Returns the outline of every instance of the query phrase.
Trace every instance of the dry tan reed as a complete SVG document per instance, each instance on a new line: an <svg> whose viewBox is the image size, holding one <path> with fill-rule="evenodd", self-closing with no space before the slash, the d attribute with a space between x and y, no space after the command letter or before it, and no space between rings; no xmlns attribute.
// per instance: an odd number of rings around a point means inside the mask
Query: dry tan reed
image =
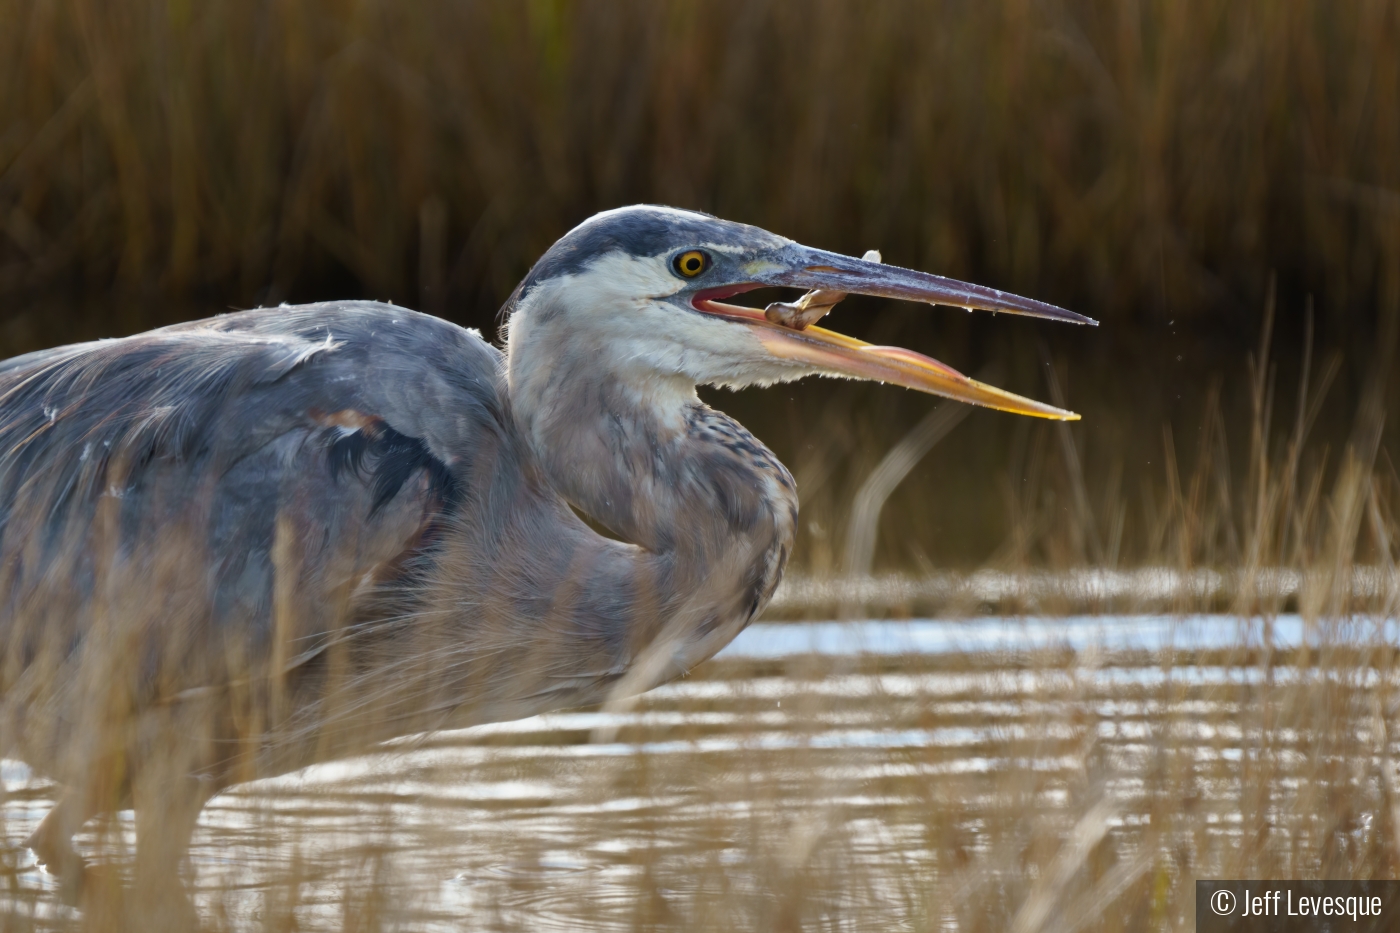
<svg viewBox="0 0 1400 933"><path fill-rule="evenodd" d="M1051 334L1004 321L896 316L854 299L837 325L877 341L920 346L969 371L995 359L1011 388L1083 410L1085 422L1065 430L976 411L917 465L876 466L929 413L928 401L872 387L827 385L720 398L795 467L805 510L795 567L816 580L842 570L852 528L864 522L857 564L911 571L984 565L1003 573L1161 566L1182 576L1227 570L1232 584L1203 601L1181 586L1153 608L1226 610L1254 623L1231 649L1142 655L1083 652L718 662L611 723L612 744L587 719L425 738L390 756L216 797L196 837L192 879L209 930L569 929L676 930L1190 930L1192 877L1396 877L1400 862L1393 590L1355 594L1357 570L1394 576L1400 555L1400 482L1392 458L1400 285L1400 14L1392 3L1285 0L1098 2L453 3L0 0L0 354L139 329L233 305L362 294L411 304L485 328L528 264L564 229L596 209L647 199L700 208L850 253L878 244L888 260L1032 293L1104 319L1100 334ZM66 912L17 847L0 864L0 931L115 929L132 913L130 823L114 817L91 825L81 844L100 865L82 915ZM51 799L51 787L10 777L4 803L5 841L16 846ZM67 753L99 769L131 736L95 729ZM1268 640L1277 612L1300 611L1312 641L1286 650ZM0 666L6 690L44 689L46 670ZM1011 592L1001 610L1083 608ZM120 679L82 668L64 675L115 691ZM956 598L933 608L968 614L986 607ZM255 742L266 725L249 716L239 734Z"/></svg>
<svg viewBox="0 0 1400 933"><path fill-rule="evenodd" d="M1055 559L1143 558L1175 502L1162 457L1190 462L1199 447L1248 444L1244 430L1196 432L1209 402L1234 429L1247 424L1256 384L1271 385L1281 413L1300 385L1308 295L1314 296L1314 387L1334 351L1344 360L1311 431L1337 470L1376 354L1391 353L1400 230L1400 17L1389 2L952 2L686 3L456 2L426 5L308 0L285 3L5 0L0 6L0 348L8 353L264 302L358 295L394 299L485 328L528 264L562 231L596 209L647 199L697 207L855 254L877 244L890 261L1011 287L1103 318L1098 334L852 303L836 323L876 340L918 345L969 371L997 360L1011 389L1047 395L1044 335L1067 401L1087 416L1075 429L1085 481L1071 496L1072 523L1150 482L1156 517L1113 522ZM913 486L951 490L940 502L898 494L897 551L876 553L876 567L983 563L1013 526L992 483L1012 454L1031 471L1041 442L1010 419L976 414L954 438L961 453L916 472ZM924 400L856 391L852 410L872 415L847 442L848 458L819 453L837 421L812 417L842 392L802 386L784 411L770 396L725 400L791 463L808 458L848 497L877 458L928 410ZM1272 278L1277 277L1278 374L1237 379ZM826 530L847 504L832 502Z"/></svg>
<svg viewBox="0 0 1400 933"><path fill-rule="evenodd" d="M189 876L204 927L214 930L562 929L661 930L1190 930L1196 877L1394 877L1400 865L1395 611L1393 481L1354 445L1329 486L1297 464L1314 395L1305 390L1288 443L1271 445L1260 390L1247 485L1234 503L1210 458L1175 480L1159 534L1159 559L1191 571L1213 547L1237 546L1242 555L1220 616L1192 620L1192 592L1167 594L1181 626L1233 626L1222 647L1127 649L1048 647L1016 651L722 660L603 719L590 712L413 738L380 754L229 790L209 804L196 837ZM77 914L63 912L22 849L11 849L4 929L129 929L146 921L145 892L123 883L132 867L130 820L97 820L80 841L98 866ZM91 733L68 749L119 780L120 768L103 759L133 746L119 691L140 647L122 641L149 611L114 605L108 636L74 670L24 671L43 685L76 681L114 694L99 718L68 717ZM254 751L276 736L275 703L253 691L232 724L170 709L142 725L146 754L176 765L197 752L199 737L231 729ZM6 834L12 845L29 830L51 790L42 782L9 780ZM1370 570L1391 573L1391 585L1359 600L1351 587L1363 530L1374 540ZM1008 546L1073 547L1090 537L1062 522L1057 530L1021 531ZM403 693L423 692L441 672L437 653L414 666ZM1302 641L1276 641L1280 610L1298 608ZM1266 577L1282 563L1298 574L1287 605ZM194 609L161 603L158 571L151 594L166 626ZM1048 434L1042 447L1068 470L1076 461ZM169 815L156 808L134 825L158 832ZM325 698L324 708L362 699L351 689ZM1263 371L1270 342L1266 327L1255 370Z"/></svg>

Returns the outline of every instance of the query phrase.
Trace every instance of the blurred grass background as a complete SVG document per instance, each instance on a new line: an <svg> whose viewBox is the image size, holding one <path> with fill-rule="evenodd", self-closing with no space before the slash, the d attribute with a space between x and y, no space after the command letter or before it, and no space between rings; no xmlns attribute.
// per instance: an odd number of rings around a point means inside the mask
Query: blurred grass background
<svg viewBox="0 0 1400 933"><path fill-rule="evenodd" d="M156 326L237 307L338 297L384 298L495 333L499 305L543 249L593 211L643 200L702 209L822 246L1010 289L1100 318L1098 331L850 299L833 326L868 339L911 346L1018 392L1075 407L1085 419L1067 428L975 410L906 477L884 507L873 568L1239 565L1245 583L1224 608L1268 618L1286 605L1251 589L1254 572L1281 564L1308 570L1296 607L1337 644L1276 653L1268 637L1214 657L1170 650L1136 659L1049 652L1031 657L720 664L643 700L624 740L738 738L707 755L636 750L602 765L557 750L599 744L579 720L537 738L441 738L458 757L393 759L384 779L321 788L327 816L265 787L222 797L197 840L211 928L311 929L302 900L334 881L348 930L396 926L394 873L466 903L500 929L542 929L534 913L511 914L512 898L548 897L609 920L594 873L543 872L554 848L628 871L612 884L625 928L882 929L1188 929L1192 877L1394 877L1400 858L1394 646L1381 621L1397 612L1393 585L1353 620L1352 562L1396 570L1400 481L1392 465L1400 300L1400 10L1395 3L1309 0L797 2L385 2L373 0L0 0L0 355ZM817 382L710 398L754 429L797 473L804 510L793 576L839 569L853 500L875 466L938 402L888 387ZM52 792L42 786L6 790L10 839L24 839ZM396 786L403 774L454 790L488 784L479 800ZM47 905L22 886L12 852L0 867L11 901ZM124 824L112 819L85 842L122 856ZM34 909L0 929L73 928ZM492 779L543 795L489 799ZM850 746L821 742L826 727L858 730ZM243 895L258 901L251 925L232 912ZM636 796L636 811L599 806Z"/></svg>
<svg viewBox="0 0 1400 933"><path fill-rule="evenodd" d="M878 246L888 261L1013 290L1100 318L1098 331L852 299L833 326L868 339L915 347L970 373L995 362L1002 386L1044 399L1057 392L1086 418L1068 431L977 411L908 476L885 509L875 567L911 570L937 565L1130 563L1163 557L1171 510L1219 518L1172 552L1184 562L1239 563L1259 464L1287 457L1306 360L1315 415L1289 482L1314 498L1304 542L1325 537L1329 493L1346 482L1346 450L1387 476L1400 277L1400 12L1393 3L1299 0L897 2L448 2L161 0L0 0L0 354L135 331L233 307L337 297L389 299L495 333L497 308L539 253L571 226L599 209L645 200L701 209L851 254ZM883 386L817 383L713 399L761 435L797 473L805 504L798 570L835 567L853 489L935 402ZM1357 525L1359 548L1381 547Z"/></svg>

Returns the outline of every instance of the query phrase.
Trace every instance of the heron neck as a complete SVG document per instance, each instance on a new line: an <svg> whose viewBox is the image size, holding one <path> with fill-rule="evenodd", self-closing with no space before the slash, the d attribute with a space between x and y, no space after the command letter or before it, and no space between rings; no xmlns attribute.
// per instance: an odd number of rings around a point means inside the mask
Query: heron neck
<svg viewBox="0 0 1400 933"><path fill-rule="evenodd" d="M536 454L557 491L573 505L621 539L659 555L690 549L701 529L727 539L767 534L777 513L795 512L796 500L790 475L773 454L736 421L700 402L690 382L652 376L634 379L593 373L586 377L557 379L558 391L547 392L516 409Z"/></svg>
<svg viewBox="0 0 1400 933"><path fill-rule="evenodd" d="M677 658L681 671L723 647L762 608L775 589L792 547L798 501L791 476L773 454L734 420L700 402L691 383L653 378L627 379L617 374L599 375L594 367L580 366L578 371L551 369L548 390L530 392L522 382L512 385L512 409L553 486L568 502L638 549L631 561L635 591L646 592L655 611L642 614L674 632L689 629Z"/></svg>

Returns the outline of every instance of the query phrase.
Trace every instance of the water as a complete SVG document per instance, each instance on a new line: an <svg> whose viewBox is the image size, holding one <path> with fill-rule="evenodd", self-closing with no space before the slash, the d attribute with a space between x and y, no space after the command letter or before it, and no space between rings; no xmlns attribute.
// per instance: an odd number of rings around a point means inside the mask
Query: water
<svg viewBox="0 0 1400 933"><path fill-rule="evenodd" d="M1309 667L1242 665L1209 655L1218 649L1269 644L1279 650L1339 640L1397 644L1396 622L1365 621L1315 632L1293 615L1272 620L1153 616L754 625L695 676L649 693L630 710L558 713L399 742L384 754L332 763L222 793L206 807L191 853L200 910L236 929L342 929L351 915L369 911L395 929L610 930L723 914L721 926L766 929L785 897L857 929L916 927L930 892L974 883L948 866L949 851L991 877L1016 877L999 833L1064 834L1090 792L1114 803L1108 833L1128 866L1148 831L1147 809L1165 748L1191 772L1201 826L1196 846L1232 848L1242 831L1239 801L1247 783L1239 769L1265 728L1255 716L1262 691L1302 690L1321 676ZM29 832L50 804L50 789L16 762L3 762L5 835L13 846ZM73 912L53 902L53 882L22 855L9 907L41 924L61 925ZM1300 719L1276 749L1278 787L1291 794L1313 763L1306 751L1309 724ZM1340 677L1359 691L1374 689L1380 670L1361 667ZM130 813L118 827L130 837Z"/></svg>
<svg viewBox="0 0 1400 933"><path fill-rule="evenodd" d="M1168 648L1187 651L1263 645L1266 640L1276 648L1292 648L1336 637L1338 626L1308 632L1301 616L1291 613L1267 619L1220 615L1187 615L1074 616L1054 618L988 617L964 621L928 620L754 624L720 653L719 658L759 657L776 658L809 652L830 655L865 654L942 654L960 652L1024 652L1065 647L1077 651L1152 651ZM1394 618L1380 622L1364 618L1342 628L1343 635L1396 641L1400 625Z"/></svg>

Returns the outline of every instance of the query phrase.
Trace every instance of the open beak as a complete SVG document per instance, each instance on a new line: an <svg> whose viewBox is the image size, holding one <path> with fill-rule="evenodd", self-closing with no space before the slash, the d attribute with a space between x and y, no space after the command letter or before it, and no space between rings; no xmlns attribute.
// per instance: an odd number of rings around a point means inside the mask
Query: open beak
<svg viewBox="0 0 1400 933"><path fill-rule="evenodd" d="M997 312L1026 315L1095 326L1094 320L1057 307L985 287L792 244L744 265L745 284L705 290L692 299L695 309L749 325L768 353L777 358L810 367L813 372L892 384L998 410L1057 420L1079 420L1079 415L982 384L933 359L907 349L872 345L814 325L800 330L767 320L763 310L722 303L719 299L762 286L780 286L862 294Z"/></svg>

